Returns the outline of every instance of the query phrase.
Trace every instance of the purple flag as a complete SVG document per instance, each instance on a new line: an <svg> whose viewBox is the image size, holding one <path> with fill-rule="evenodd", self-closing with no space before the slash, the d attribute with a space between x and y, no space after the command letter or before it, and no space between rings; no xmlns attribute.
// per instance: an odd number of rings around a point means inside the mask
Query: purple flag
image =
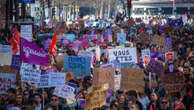
<svg viewBox="0 0 194 110"><path fill-rule="evenodd" d="M43 41L43 45L45 50L49 50L51 42L52 42L52 40L48 38L49 39L47 39Z"/></svg>
<svg viewBox="0 0 194 110"><path fill-rule="evenodd" d="M49 61L49 57L48 53L46 53L43 49L38 47L37 45L22 38L21 39L20 54L22 61L26 62L26 63L39 65L48 66Z"/></svg>
<svg viewBox="0 0 194 110"><path fill-rule="evenodd" d="M168 37L170 38L165 39L167 40L166 45L167 49L168 47L169 49L172 44L172 38Z"/></svg>
<svg viewBox="0 0 194 110"><path fill-rule="evenodd" d="M11 68L17 70L19 70L21 65L21 60L19 55L13 55L12 57L12 61Z"/></svg>

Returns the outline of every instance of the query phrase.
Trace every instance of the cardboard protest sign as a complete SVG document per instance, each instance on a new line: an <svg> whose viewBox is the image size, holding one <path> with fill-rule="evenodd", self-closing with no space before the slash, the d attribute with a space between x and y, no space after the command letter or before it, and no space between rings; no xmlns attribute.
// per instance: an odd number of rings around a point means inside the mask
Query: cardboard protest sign
<svg viewBox="0 0 194 110"><path fill-rule="evenodd" d="M184 77L183 73L182 73L178 71L173 72L175 73L166 74L162 74L161 79L161 83L168 92L169 93L173 93L178 92L183 88L184 84Z"/></svg>
<svg viewBox="0 0 194 110"><path fill-rule="evenodd" d="M122 43L126 42L126 33L117 33L117 43Z"/></svg>
<svg viewBox="0 0 194 110"><path fill-rule="evenodd" d="M41 74L41 70L35 69L31 67L30 68L30 64L29 66L25 65L22 65L20 70L21 80L21 81L26 82L35 83L39 83L40 81Z"/></svg>
<svg viewBox="0 0 194 110"><path fill-rule="evenodd" d="M136 48L123 48L121 49L114 49L108 50L109 56L109 60L110 62L116 60L116 59L119 60L120 63L137 63L137 52Z"/></svg>
<svg viewBox="0 0 194 110"><path fill-rule="evenodd" d="M144 49L146 50L142 50L141 53L144 64L148 65L150 61L151 57L151 54L149 49Z"/></svg>
<svg viewBox="0 0 194 110"><path fill-rule="evenodd" d="M6 65L4 66L0 66L0 73L15 73L15 75L18 71L19 70L15 70L11 68L11 66Z"/></svg>
<svg viewBox="0 0 194 110"><path fill-rule="evenodd" d="M123 69L122 69L121 84L121 88L119 89L124 90L137 90L139 92L143 92L144 90L144 74L143 70L139 69L125 68Z"/></svg>
<svg viewBox="0 0 194 110"><path fill-rule="evenodd" d="M94 69L93 80L93 84L99 86L101 86L105 84L108 84L110 89L114 91L114 69L110 67L106 68L96 68Z"/></svg>
<svg viewBox="0 0 194 110"><path fill-rule="evenodd" d="M29 41L32 41L32 25L21 25L20 31L21 37Z"/></svg>
<svg viewBox="0 0 194 110"><path fill-rule="evenodd" d="M0 73L0 93L6 92L9 88L15 88L16 86L16 74L10 74L4 73Z"/></svg>
<svg viewBox="0 0 194 110"><path fill-rule="evenodd" d="M49 88L50 87L49 82L49 74L43 74L45 75L41 75L40 80L40 82L38 83L36 83L35 87L38 88Z"/></svg>
<svg viewBox="0 0 194 110"><path fill-rule="evenodd" d="M12 61L11 68L17 70L19 70L21 65L21 60L19 55L13 55L12 57Z"/></svg>
<svg viewBox="0 0 194 110"><path fill-rule="evenodd" d="M156 35L153 37L153 41L151 41L155 44L164 48L166 48L166 41L165 37L159 36L160 35Z"/></svg>
<svg viewBox="0 0 194 110"><path fill-rule="evenodd" d="M91 68L91 57L80 57L72 56L68 56L64 58L64 71L67 72L73 72L75 77L82 78L85 76L90 76Z"/></svg>
<svg viewBox="0 0 194 110"><path fill-rule="evenodd" d="M159 76L160 76L160 75L163 70L164 66L160 63L156 61L153 59L151 60L150 61L146 69L147 69L147 71L154 73Z"/></svg>
<svg viewBox="0 0 194 110"><path fill-rule="evenodd" d="M6 45L0 45L0 57L1 55L0 61L0 65L11 65L12 59L12 46Z"/></svg>
<svg viewBox="0 0 194 110"><path fill-rule="evenodd" d="M106 89L102 86L98 87L94 87L91 89L93 89L91 93L89 93L86 97L86 101L85 105L84 110L90 110L96 108L98 108L106 104L107 93L107 89Z"/></svg>
<svg viewBox="0 0 194 110"><path fill-rule="evenodd" d="M68 98L69 96L74 96L72 94L74 94L75 91L75 88L72 87L68 85L64 85L63 87L57 87L57 88L56 87L53 94L59 97L61 97L61 98ZM75 95L74 95L75 96ZM74 97L75 98L75 97Z"/></svg>

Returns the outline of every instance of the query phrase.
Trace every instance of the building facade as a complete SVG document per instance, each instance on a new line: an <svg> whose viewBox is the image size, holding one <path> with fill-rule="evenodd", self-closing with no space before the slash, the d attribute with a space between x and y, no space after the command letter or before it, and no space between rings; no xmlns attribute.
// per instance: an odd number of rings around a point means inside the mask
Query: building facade
<svg viewBox="0 0 194 110"><path fill-rule="evenodd" d="M136 0L132 1L132 17L140 17L153 16L157 16L164 15L164 14L168 16L183 16L186 12L189 15L194 15L194 0Z"/></svg>

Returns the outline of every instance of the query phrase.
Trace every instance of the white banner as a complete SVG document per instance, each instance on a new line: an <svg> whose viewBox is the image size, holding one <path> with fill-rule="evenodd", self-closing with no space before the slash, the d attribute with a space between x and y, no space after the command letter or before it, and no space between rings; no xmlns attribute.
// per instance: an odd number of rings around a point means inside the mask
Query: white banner
<svg viewBox="0 0 194 110"><path fill-rule="evenodd" d="M137 52L136 48L124 48L120 49L114 49L108 50L109 56L109 62L111 62L117 59L118 59L120 63L137 63Z"/></svg>
<svg viewBox="0 0 194 110"><path fill-rule="evenodd" d="M29 41L32 41L32 34L33 36L32 31L32 25L21 25L20 34L21 32L21 37Z"/></svg>
<svg viewBox="0 0 194 110"><path fill-rule="evenodd" d="M37 88L42 88L57 87L63 87L65 85L66 79L66 74L64 73L50 73L42 75L41 74L40 83L38 83L34 86Z"/></svg>
<svg viewBox="0 0 194 110"><path fill-rule="evenodd" d="M39 83L40 82L41 70L37 70L37 69L31 67L30 64L26 64L27 65L29 66L25 66L25 64L23 64L22 65L20 70L21 80L21 81L25 82L34 83Z"/></svg>

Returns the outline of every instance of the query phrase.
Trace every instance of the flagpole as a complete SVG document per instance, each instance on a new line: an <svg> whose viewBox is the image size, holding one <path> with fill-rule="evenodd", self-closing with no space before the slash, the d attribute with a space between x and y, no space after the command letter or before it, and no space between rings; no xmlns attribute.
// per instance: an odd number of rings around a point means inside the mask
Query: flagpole
<svg viewBox="0 0 194 110"><path fill-rule="evenodd" d="M175 9L175 0L173 0L173 14L175 17L175 11L174 13Z"/></svg>

